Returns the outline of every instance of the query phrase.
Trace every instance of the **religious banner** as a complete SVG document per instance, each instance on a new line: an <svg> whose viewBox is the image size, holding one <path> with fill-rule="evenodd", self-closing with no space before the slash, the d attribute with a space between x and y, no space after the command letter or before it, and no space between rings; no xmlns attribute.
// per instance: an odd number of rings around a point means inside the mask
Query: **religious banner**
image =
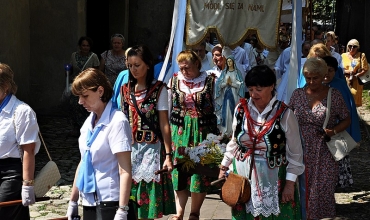
<svg viewBox="0 0 370 220"><path fill-rule="evenodd" d="M187 2L186 23L186 44L190 46L198 44L203 41L207 32L211 30L217 33L219 42L223 45L233 48L241 44L245 38L248 31L252 30L256 32L261 43L268 48L276 48L280 16L282 0L188 0Z"/></svg>

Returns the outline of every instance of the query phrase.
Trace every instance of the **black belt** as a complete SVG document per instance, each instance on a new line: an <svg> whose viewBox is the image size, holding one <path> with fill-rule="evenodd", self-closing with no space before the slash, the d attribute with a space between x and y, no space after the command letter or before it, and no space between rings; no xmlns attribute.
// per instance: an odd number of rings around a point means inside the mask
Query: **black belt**
<svg viewBox="0 0 370 220"><path fill-rule="evenodd" d="M20 158L3 158L5 159L0 159L0 165L13 164L22 163Z"/></svg>

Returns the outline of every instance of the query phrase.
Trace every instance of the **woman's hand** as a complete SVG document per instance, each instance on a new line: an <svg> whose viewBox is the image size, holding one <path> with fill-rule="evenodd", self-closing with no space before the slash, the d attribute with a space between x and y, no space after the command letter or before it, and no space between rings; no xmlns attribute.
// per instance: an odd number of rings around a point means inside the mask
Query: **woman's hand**
<svg viewBox="0 0 370 220"><path fill-rule="evenodd" d="M169 173L170 172L173 170L173 166L171 157L170 155L166 155L166 158L163 164L163 167L164 169L167 168Z"/></svg>
<svg viewBox="0 0 370 220"><path fill-rule="evenodd" d="M286 180L286 183L282 194L282 198L281 202L284 203L286 203L290 201L294 201L294 190L295 182L288 180Z"/></svg>
<svg viewBox="0 0 370 220"><path fill-rule="evenodd" d="M222 166L221 165L220 170L218 178L220 179L223 178L226 178L226 173L228 170L228 168L224 166Z"/></svg>

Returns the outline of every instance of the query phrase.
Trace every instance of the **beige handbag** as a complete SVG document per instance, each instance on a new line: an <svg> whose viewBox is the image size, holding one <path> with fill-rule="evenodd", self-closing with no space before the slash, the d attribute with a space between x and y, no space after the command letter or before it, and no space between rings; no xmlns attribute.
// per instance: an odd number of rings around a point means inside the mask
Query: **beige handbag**
<svg viewBox="0 0 370 220"><path fill-rule="evenodd" d="M328 147L330 152L333 156L336 161L338 161L342 159L349 154L350 151L358 145L355 141L346 130L344 130L332 136L330 141L326 143ZM330 88L328 93L327 102L326 117L325 121L323 125L323 129L325 129L327 125L330 116L331 102L331 92L332 88Z"/></svg>
<svg viewBox="0 0 370 220"><path fill-rule="evenodd" d="M40 170L35 179L34 190L36 198L43 197L50 189L61 177L59 170L55 162L53 161L52 160L45 143L42 136L40 132L39 133L40 139L41 139L47 153L50 161Z"/></svg>
<svg viewBox="0 0 370 220"><path fill-rule="evenodd" d="M43 144L48 155L50 161L43 167L37 175L35 179L34 186L34 190L35 196L36 198L43 197L50 189L61 177L59 170L55 162L53 162L50 155L42 136L40 132L38 132L40 138ZM18 149L20 153L20 158L23 164L23 151L18 142ZM13 117L13 123L15 131L16 133L16 126L15 122L16 110L18 109L15 109ZM24 105L26 104L22 104L20 105Z"/></svg>

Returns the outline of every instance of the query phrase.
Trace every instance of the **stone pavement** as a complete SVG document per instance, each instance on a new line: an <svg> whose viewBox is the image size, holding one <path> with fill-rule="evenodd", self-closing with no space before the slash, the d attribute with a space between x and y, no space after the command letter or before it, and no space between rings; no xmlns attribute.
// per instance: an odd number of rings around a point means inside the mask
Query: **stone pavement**
<svg viewBox="0 0 370 220"><path fill-rule="evenodd" d="M60 116L46 116L38 115L38 119L41 131L48 147L52 158L57 164L60 170L62 177L58 182L47 194L52 199L47 201L38 202L30 207L31 219L35 220L47 219L64 217L68 204L71 187L74 177L76 168L80 159L80 155L78 149L77 138L69 137L66 135L72 129L66 117ZM354 187L347 190L340 190L335 194L337 206L337 218L334 220L365 219L370 219L370 186L369 182L370 172L370 151L368 151L369 143L369 138L366 129L370 123L370 111L364 107L358 108L361 116L367 123L366 127L362 123L362 135L364 140L360 147L351 152L351 164L355 182ZM200 218L204 220L207 219L231 219L231 215L230 208L222 202L216 194L207 195L201 210L201 214ZM36 157L36 170L39 171L48 160L45 150L42 147ZM191 200L189 197L184 219L188 218L190 208ZM160 220L170 219L171 215L161 218ZM80 215L82 211L80 207ZM368 106L368 103L363 104Z"/></svg>

